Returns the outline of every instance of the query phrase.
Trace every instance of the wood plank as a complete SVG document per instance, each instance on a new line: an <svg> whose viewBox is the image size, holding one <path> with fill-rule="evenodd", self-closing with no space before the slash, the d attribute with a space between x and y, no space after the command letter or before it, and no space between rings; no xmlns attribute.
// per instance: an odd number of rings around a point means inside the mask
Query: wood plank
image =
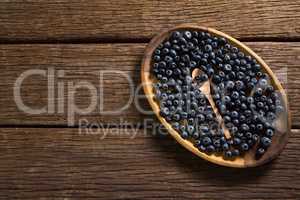
<svg viewBox="0 0 300 200"><path fill-rule="evenodd" d="M211 164L191 154L168 136L150 134L141 130L111 129L102 129L92 134L79 134L77 129L31 129L1 128L0 133L0 199L51 199L55 198L64 199L72 198L81 199L210 199L291 199L300 199L300 130L294 130L286 148L278 159L265 166L243 170L226 168ZM100 138L106 133L105 139ZM136 137L131 137L136 133Z"/></svg>
<svg viewBox="0 0 300 200"><path fill-rule="evenodd" d="M0 45L0 64L2 71L0 74L0 125L66 125L70 115L68 110L73 104L68 102L68 99L72 99L70 93L75 90L68 89L68 83L79 84L80 81L87 81L94 85L100 96L104 97L103 104L104 111L115 110L124 106L130 99L131 93L128 80L121 75L116 73L109 72L106 70L116 70L129 76L133 81L135 90L140 82L140 66L145 44L69 44L59 45L52 44L50 45ZM287 89L293 121L293 125L300 126L300 110L299 91L300 87L299 82L300 73L299 69L300 61L300 43L249 42L251 43L245 43L255 50L271 67L280 78ZM51 68L56 70L55 88L49 91L55 91L55 96L48 99L55 101L55 108L54 113L35 114L27 114L18 108L14 100L13 88L16 80L24 71L32 69L46 70ZM99 111L100 101L97 101L97 107L91 112L85 115L75 114L75 121L77 125L78 119L84 118L90 122L99 122L107 124L120 124L120 119L126 120L129 123L134 124L141 123L148 118L153 118L153 116L142 114L135 103L131 102L129 107L117 114L110 115ZM36 75L28 77L23 83L21 92L21 96L25 104L34 108L41 108L47 104L47 81L45 77ZM90 104L91 96L89 92L83 89L77 91L74 97L75 105L82 108L86 107ZM58 97L58 82L64 83L64 87L63 97ZM148 103L144 100L140 100L141 108L149 109ZM57 77L58 70L64 70L65 75L62 79ZM99 81L99 72L105 72L102 84ZM58 109L58 105L64 105L63 112L59 113ZM101 87L103 87L103 95L100 95Z"/></svg>
<svg viewBox="0 0 300 200"><path fill-rule="evenodd" d="M93 41L100 39L137 39L150 38L160 30L170 28L176 25L184 23L194 23L218 29L239 38L251 38L255 37L266 38L299 38L300 34L300 2L291 0L285 1L276 0L244 1L237 0L231 1L224 0L202 1L195 0L185 1L156 1L146 0L142 1L136 0L125 1L111 0L92 0L86 1L78 0L72 1L62 0L46 1L48 0L29 1L16 0L12 1L1 1L0 6L0 40L5 41L26 41L30 40L43 41L67 40L71 41L78 40L83 41L82 39Z"/></svg>

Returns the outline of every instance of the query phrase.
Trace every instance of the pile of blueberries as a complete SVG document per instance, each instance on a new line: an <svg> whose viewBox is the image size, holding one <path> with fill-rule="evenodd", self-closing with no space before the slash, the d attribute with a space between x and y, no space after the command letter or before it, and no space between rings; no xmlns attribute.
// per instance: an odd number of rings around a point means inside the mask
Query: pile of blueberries
<svg viewBox="0 0 300 200"><path fill-rule="evenodd" d="M278 115L283 109L281 96L276 92L271 84L268 74L263 72L260 65L255 59L248 55L246 55L236 47L228 42L225 38L214 36L207 32L195 30L178 30L171 33L169 37L162 42L154 51L152 59L152 74L155 81L154 88L157 101L160 107L160 115L165 118L180 135L183 138L189 140L202 152L209 154L216 154L223 155L223 159L232 159L238 156L241 156L255 146L256 150L256 159L260 158L266 151L272 142L272 138L275 132L274 127L274 122ZM206 97L199 88L205 81L211 81L211 91L213 99L222 118L222 122L216 119L216 116ZM226 138L222 129L221 122L229 130L231 137ZM202 73L193 79L192 73L195 68L201 69Z"/></svg>

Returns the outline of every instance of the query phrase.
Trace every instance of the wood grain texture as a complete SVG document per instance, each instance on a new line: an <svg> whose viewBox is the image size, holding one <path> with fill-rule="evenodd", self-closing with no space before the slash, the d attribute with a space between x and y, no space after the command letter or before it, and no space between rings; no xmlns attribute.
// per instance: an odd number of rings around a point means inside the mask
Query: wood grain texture
<svg viewBox="0 0 300 200"><path fill-rule="evenodd" d="M68 109L71 105L67 105L69 95L72 90L68 90L68 83L72 82L77 85L80 81L87 81L94 85L98 92L102 86L104 99L103 102L104 111L113 110L123 107L130 99L130 89L128 81L122 75L110 72L108 74L107 70L118 70L133 79L135 89L140 83L140 69L141 61L145 48L145 44L70 44L58 45L52 44L50 45L0 45L0 64L2 71L0 74L0 124L5 125L66 125L68 117ZM64 70L65 75L64 78L56 78L54 91L57 93L57 83L62 82L65 86L64 95L62 99L56 94L54 100L56 108L54 113L37 115L27 114L18 109L14 100L13 91L13 87L16 80L24 71L31 69L39 69L46 70L51 68L56 70ZM298 126L300 125L299 79L300 75L299 67L300 63L300 43L251 42L246 44L250 47L267 62L287 90L292 116L292 124ZM91 113L84 115L75 115L75 121L81 118L85 118L91 122L100 122L108 124L120 124L120 117L131 123L136 124L143 121L146 118L153 118L153 116L145 115L140 112L135 104L131 102L129 107L118 114L110 115L105 114L99 111L100 101L98 101L96 109ZM39 76L32 76L24 80L22 87L21 95L25 104L31 107L40 108L47 105L47 81L45 77ZM82 89L77 91L74 97L76 106L83 108L89 105L91 95L85 90ZM148 104L145 99L140 100L136 100L142 108L149 109ZM102 84L99 82L98 72L105 72ZM64 105L64 112L58 113L57 107L60 104Z"/></svg>
<svg viewBox="0 0 300 200"><path fill-rule="evenodd" d="M221 167L209 163L188 152L168 136L156 135L141 130L109 129L100 131L96 134L79 134L78 129L27 129L1 128L0 133L0 199L106 199L234 199L269 199L271 194L272 199L300 199L300 130L293 130L292 137L281 156L270 164L255 168L241 170ZM100 138L106 133L105 139Z"/></svg>
<svg viewBox="0 0 300 200"><path fill-rule="evenodd" d="M82 41L86 40L97 41L97 39L136 39L149 38L162 29L168 29L176 25L183 23L194 23L201 25L218 29L235 37L240 38L252 38L256 37L265 38L300 38L300 2L291 0L285 1L278 0L242 1L238 0L230 1L225 0L201 1L196 0L184 1L155 1L147 0L143 1L137 0L124 1L112 0L75 0L71 1L63 0L55 0L51 1L43 0L28 1L18 0L12 1L0 1L0 40L5 41L32 40L43 41L47 40L51 41L60 40L78 40Z"/></svg>

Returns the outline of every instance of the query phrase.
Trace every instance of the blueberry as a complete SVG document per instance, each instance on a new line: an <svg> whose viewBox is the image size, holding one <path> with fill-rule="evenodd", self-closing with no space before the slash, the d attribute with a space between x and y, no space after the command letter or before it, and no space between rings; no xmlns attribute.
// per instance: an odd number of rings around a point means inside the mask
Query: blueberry
<svg viewBox="0 0 300 200"><path fill-rule="evenodd" d="M245 137L244 136L243 132L237 132L236 135L237 137L241 138Z"/></svg>
<svg viewBox="0 0 300 200"><path fill-rule="evenodd" d="M195 48L193 43L192 42L188 42L187 45L188 49L193 50Z"/></svg>
<svg viewBox="0 0 300 200"><path fill-rule="evenodd" d="M258 71L262 68L261 67L259 64L255 64L253 67L253 70Z"/></svg>
<svg viewBox="0 0 300 200"><path fill-rule="evenodd" d="M208 44L207 45L206 44L204 48L206 52L211 52L212 50L212 46Z"/></svg>
<svg viewBox="0 0 300 200"><path fill-rule="evenodd" d="M226 115L223 117L225 123L232 121L231 120L230 116Z"/></svg>
<svg viewBox="0 0 300 200"><path fill-rule="evenodd" d="M251 110L245 110L244 113L246 117L250 117L252 114Z"/></svg>
<svg viewBox="0 0 300 200"><path fill-rule="evenodd" d="M163 48L163 44L159 44L157 48L159 49Z"/></svg>
<svg viewBox="0 0 300 200"><path fill-rule="evenodd" d="M161 54L161 50L159 49L157 49L153 52L157 55L160 55Z"/></svg>
<svg viewBox="0 0 300 200"><path fill-rule="evenodd" d="M246 101L247 101L248 104L250 104L254 103L254 98L252 97L247 97Z"/></svg>
<svg viewBox="0 0 300 200"><path fill-rule="evenodd" d="M228 81L226 84L226 88L230 90L234 88L235 85L233 81Z"/></svg>
<svg viewBox="0 0 300 200"><path fill-rule="evenodd" d="M210 154L214 152L215 152L215 147L213 145L209 145L208 147L207 145L206 151L209 155Z"/></svg>
<svg viewBox="0 0 300 200"><path fill-rule="evenodd" d="M211 144L212 142L210 138L208 137L204 137L202 141L203 145L207 146Z"/></svg>
<svg viewBox="0 0 300 200"><path fill-rule="evenodd" d="M250 128L249 127L247 124L242 124L241 126L241 130L245 132L249 131Z"/></svg>
<svg viewBox="0 0 300 200"><path fill-rule="evenodd" d="M225 64L224 66L224 70L228 72L229 72L233 69L232 68L230 64Z"/></svg>
<svg viewBox="0 0 300 200"><path fill-rule="evenodd" d="M231 98L228 96L224 96L224 103L227 104L230 102L231 102Z"/></svg>
<svg viewBox="0 0 300 200"><path fill-rule="evenodd" d="M241 107L242 110L246 110L248 108L246 104L244 103L242 103L240 107Z"/></svg>
<svg viewBox="0 0 300 200"><path fill-rule="evenodd" d="M172 120L170 116L167 116L165 117L166 121L170 122Z"/></svg>
<svg viewBox="0 0 300 200"><path fill-rule="evenodd" d="M246 65L247 63L248 62L244 59L241 59L241 65Z"/></svg>
<svg viewBox="0 0 300 200"><path fill-rule="evenodd" d="M171 43L168 41L167 40L164 44L164 47L168 47L167 48L171 47Z"/></svg>
<svg viewBox="0 0 300 200"><path fill-rule="evenodd" d="M192 36L196 38L199 36L199 32L197 31L192 31Z"/></svg>
<svg viewBox="0 0 300 200"><path fill-rule="evenodd" d="M231 98L236 99L240 98L239 97L239 93L237 91L233 91L231 95Z"/></svg>
<svg viewBox="0 0 300 200"><path fill-rule="evenodd" d="M172 49L169 51L170 56L173 58L174 58L178 55L177 54L176 50Z"/></svg>
<svg viewBox="0 0 300 200"><path fill-rule="evenodd" d="M199 150L203 152L206 152L206 147L204 145L200 145Z"/></svg>
<svg viewBox="0 0 300 200"><path fill-rule="evenodd" d="M160 70L164 70L164 69L166 66L167 65L165 61L160 61L159 64ZM161 71L159 72L163 73L163 71Z"/></svg>
<svg viewBox="0 0 300 200"><path fill-rule="evenodd" d="M187 139L188 137L188 133L186 131L182 131L184 132L181 132L181 136L183 139Z"/></svg>
<svg viewBox="0 0 300 200"><path fill-rule="evenodd" d="M230 145L234 145L232 144L234 143L232 139L230 140L229 140L226 142Z"/></svg>
<svg viewBox="0 0 300 200"><path fill-rule="evenodd" d="M238 130L239 129L235 126L230 129L231 133L236 133Z"/></svg>
<svg viewBox="0 0 300 200"><path fill-rule="evenodd" d="M180 38L181 34L179 31L175 31L172 33L172 37L176 39Z"/></svg>
<svg viewBox="0 0 300 200"><path fill-rule="evenodd" d="M198 132L194 132L192 136L194 139L198 139L199 137L200 136Z"/></svg>
<svg viewBox="0 0 300 200"><path fill-rule="evenodd" d="M271 94L274 90L273 86L267 86L266 89L266 93L270 94L270 92Z"/></svg>
<svg viewBox="0 0 300 200"><path fill-rule="evenodd" d="M168 48L164 48L162 51L163 54L168 54L170 50Z"/></svg>
<svg viewBox="0 0 300 200"><path fill-rule="evenodd" d="M219 107L219 110L221 114L225 114L226 112L226 105L225 104L221 104Z"/></svg>
<svg viewBox="0 0 300 200"><path fill-rule="evenodd" d="M228 159L232 158L232 152L231 151L227 151L224 153L224 157Z"/></svg>
<svg viewBox="0 0 300 200"><path fill-rule="evenodd" d="M268 85L268 81L267 80L263 78L263 79L260 80L259 83L262 88L264 88Z"/></svg>
<svg viewBox="0 0 300 200"><path fill-rule="evenodd" d="M252 137L252 133L251 132L248 132L244 135L249 139L253 138Z"/></svg>
<svg viewBox="0 0 300 200"><path fill-rule="evenodd" d="M192 37L192 33L189 31L185 31L184 34L183 34L186 39L191 39Z"/></svg>
<svg viewBox="0 0 300 200"><path fill-rule="evenodd" d="M233 144L235 145L239 145L241 142L242 141L238 138L237 137L233 138Z"/></svg>
<svg viewBox="0 0 300 200"><path fill-rule="evenodd" d="M262 88L257 88L254 93L255 96L260 96L264 93L263 92Z"/></svg>
<svg viewBox="0 0 300 200"><path fill-rule="evenodd" d="M201 144L201 141L200 140L196 140L194 144L195 147L199 148Z"/></svg>
<svg viewBox="0 0 300 200"><path fill-rule="evenodd" d="M196 116L196 111L194 110L189 110L188 115L193 118Z"/></svg>
<svg viewBox="0 0 300 200"><path fill-rule="evenodd" d="M210 113L206 115L206 119L210 121L214 119L214 117L212 113Z"/></svg>
<svg viewBox="0 0 300 200"><path fill-rule="evenodd" d="M224 143L222 146L222 147L224 151L229 150L229 146L228 143Z"/></svg>
<svg viewBox="0 0 300 200"><path fill-rule="evenodd" d="M244 73L240 71L240 72L237 73L237 77L240 81L241 80L245 77L245 74Z"/></svg>
<svg viewBox="0 0 300 200"><path fill-rule="evenodd" d="M166 107L164 108L160 111L161 116L165 117L169 115L170 113L168 108Z"/></svg>
<svg viewBox="0 0 300 200"><path fill-rule="evenodd" d="M173 71L171 70L166 70L166 75L170 77L173 73Z"/></svg>
<svg viewBox="0 0 300 200"><path fill-rule="evenodd" d="M266 137L262 137L261 140L261 144L265 147L269 147L271 144L271 139L270 139Z"/></svg>
<svg viewBox="0 0 300 200"><path fill-rule="evenodd" d="M238 118L239 116L238 112L237 111L233 111L232 113L231 111L231 118Z"/></svg>
<svg viewBox="0 0 300 200"><path fill-rule="evenodd" d="M180 115L179 114L175 114L174 116L173 114L173 120L178 121L180 120Z"/></svg>
<svg viewBox="0 0 300 200"><path fill-rule="evenodd" d="M252 82L248 82L247 84L247 88L251 90L255 87L255 84Z"/></svg>
<svg viewBox="0 0 300 200"><path fill-rule="evenodd" d="M230 48L231 50L231 45L228 43L226 43L225 46L225 48L229 50Z"/></svg>
<svg viewBox="0 0 300 200"><path fill-rule="evenodd" d="M221 144L225 144L226 143L226 139L223 135L221 138L220 136L220 140Z"/></svg>
<svg viewBox="0 0 300 200"><path fill-rule="evenodd" d="M213 82L217 84L221 82L221 77L218 75L213 75L212 80Z"/></svg>
<svg viewBox="0 0 300 200"><path fill-rule="evenodd" d="M162 58L158 55L155 55L154 57L154 61L159 62L161 59Z"/></svg>
<svg viewBox="0 0 300 200"><path fill-rule="evenodd" d="M181 118L183 119L187 119L188 117L188 113L185 112L181 112Z"/></svg>
<svg viewBox="0 0 300 200"><path fill-rule="evenodd" d="M181 133L182 132L186 130L186 126L185 125L181 125L180 128Z"/></svg>
<svg viewBox="0 0 300 200"><path fill-rule="evenodd" d="M264 107L264 103L260 102L257 102L257 107L259 108L263 108Z"/></svg>
<svg viewBox="0 0 300 200"><path fill-rule="evenodd" d="M224 59L226 61L230 61L230 59L231 59L229 54L225 54Z"/></svg>
<svg viewBox="0 0 300 200"><path fill-rule="evenodd" d="M179 51L181 50L181 48L178 44L180 43L178 42L180 41L176 40L176 45L174 40L173 43L174 43L173 48L174 50ZM179 61L179 59L175 59L178 61Z"/></svg>
<svg viewBox="0 0 300 200"><path fill-rule="evenodd" d="M279 113L280 113L284 110L283 106L277 106L276 108L276 112Z"/></svg>
<svg viewBox="0 0 300 200"><path fill-rule="evenodd" d="M240 107L241 109L241 103L240 99L236 99L234 102L234 104L236 107Z"/></svg>
<svg viewBox="0 0 300 200"><path fill-rule="evenodd" d="M262 131L264 127L262 124L257 124L256 126L257 130Z"/></svg>
<svg viewBox="0 0 300 200"><path fill-rule="evenodd" d="M193 126L190 125L187 127L187 131L190 135L195 132L193 131L195 130Z"/></svg>
<svg viewBox="0 0 300 200"><path fill-rule="evenodd" d="M207 74L210 78L214 73L214 69L213 68L209 68L207 71Z"/></svg>
<svg viewBox="0 0 300 200"><path fill-rule="evenodd" d="M236 73L233 71L232 71L227 74L228 76L228 78L233 79L237 78L236 77Z"/></svg>
<svg viewBox="0 0 300 200"><path fill-rule="evenodd" d="M178 122L174 122L173 124L172 122L172 126L175 130L179 130L180 126Z"/></svg>
<svg viewBox="0 0 300 200"><path fill-rule="evenodd" d="M266 132L266 136L270 138L274 135L274 131L271 129L267 129Z"/></svg>
<svg viewBox="0 0 300 200"><path fill-rule="evenodd" d="M196 80L197 81L202 82L208 80L208 75L206 74L202 74L200 75L195 78Z"/></svg>
<svg viewBox="0 0 300 200"><path fill-rule="evenodd" d="M218 138L218 140L216 140L213 142L214 146L218 148L221 147L221 142Z"/></svg>
<svg viewBox="0 0 300 200"><path fill-rule="evenodd" d="M221 37L223 38L219 38L220 45L221 44L223 45L226 44L226 42L227 42L225 38Z"/></svg>
<svg viewBox="0 0 300 200"><path fill-rule="evenodd" d="M237 90L242 90L244 87L244 83L241 81L236 81L236 85L235 83L236 87Z"/></svg>
<svg viewBox="0 0 300 200"><path fill-rule="evenodd" d="M249 145L247 143L243 143L241 144L241 148L243 151L247 151L249 149Z"/></svg>
<svg viewBox="0 0 300 200"><path fill-rule="evenodd" d="M234 149L233 151L232 149L232 156L234 156L235 157L240 155L240 151L238 149Z"/></svg>
<svg viewBox="0 0 300 200"><path fill-rule="evenodd" d="M243 52L238 52L238 56L239 58L243 58L245 56Z"/></svg>
<svg viewBox="0 0 300 200"><path fill-rule="evenodd" d="M241 122L245 122L246 120L246 116L244 115L240 115L239 120Z"/></svg>
<svg viewBox="0 0 300 200"><path fill-rule="evenodd" d="M249 149L254 145L254 141L252 139L248 139L247 142L248 146L249 144Z"/></svg>

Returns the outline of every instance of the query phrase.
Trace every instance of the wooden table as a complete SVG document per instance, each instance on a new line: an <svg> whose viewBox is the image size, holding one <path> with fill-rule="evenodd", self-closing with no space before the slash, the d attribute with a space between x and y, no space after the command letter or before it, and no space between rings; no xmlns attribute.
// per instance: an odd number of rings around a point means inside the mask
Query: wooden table
<svg viewBox="0 0 300 200"><path fill-rule="evenodd" d="M300 0L281 1L277 0L267 1L220 1L168 1L132 0L128 1L112 0L56 0L14 1L2 0L0 4L0 97L0 199L205 199L300 199L300 98L299 93L300 69ZM102 89L104 101L96 101L97 109L101 103L105 110L120 108L130 99L131 91L127 80L123 75L128 75L137 89L140 80L139 76L141 59L147 42L160 30L169 28L182 23L194 23L215 28L234 36L254 49L271 67L280 76L288 94L292 116L292 136L280 157L268 165L244 170L225 168L208 163L186 151L167 135L157 133L156 128L150 127L146 128L143 123L146 119L153 120L154 116L141 113L133 102L119 114L109 115L96 109L86 114L75 114L74 120L70 120L71 105L75 104L82 109L90 104L90 93L83 89L75 90L74 85L91 83L97 93ZM54 111L48 105L48 111L33 115L19 109L15 100L14 88L17 78L33 69L41 74L27 77L22 83L20 94L25 104L32 108L41 108L49 102L54 102ZM79 132L82 118L95 125L92 133ZM55 79L53 86L49 85L44 73ZM143 108L150 108L144 99L138 101ZM105 72L103 80L99 81L98 72ZM59 83L64 84L64 90L58 90ZM120 70L118 75L107 70ZM120 119L127 120L126 127ZM59 75L63 69L64 77Z"/></svg>

